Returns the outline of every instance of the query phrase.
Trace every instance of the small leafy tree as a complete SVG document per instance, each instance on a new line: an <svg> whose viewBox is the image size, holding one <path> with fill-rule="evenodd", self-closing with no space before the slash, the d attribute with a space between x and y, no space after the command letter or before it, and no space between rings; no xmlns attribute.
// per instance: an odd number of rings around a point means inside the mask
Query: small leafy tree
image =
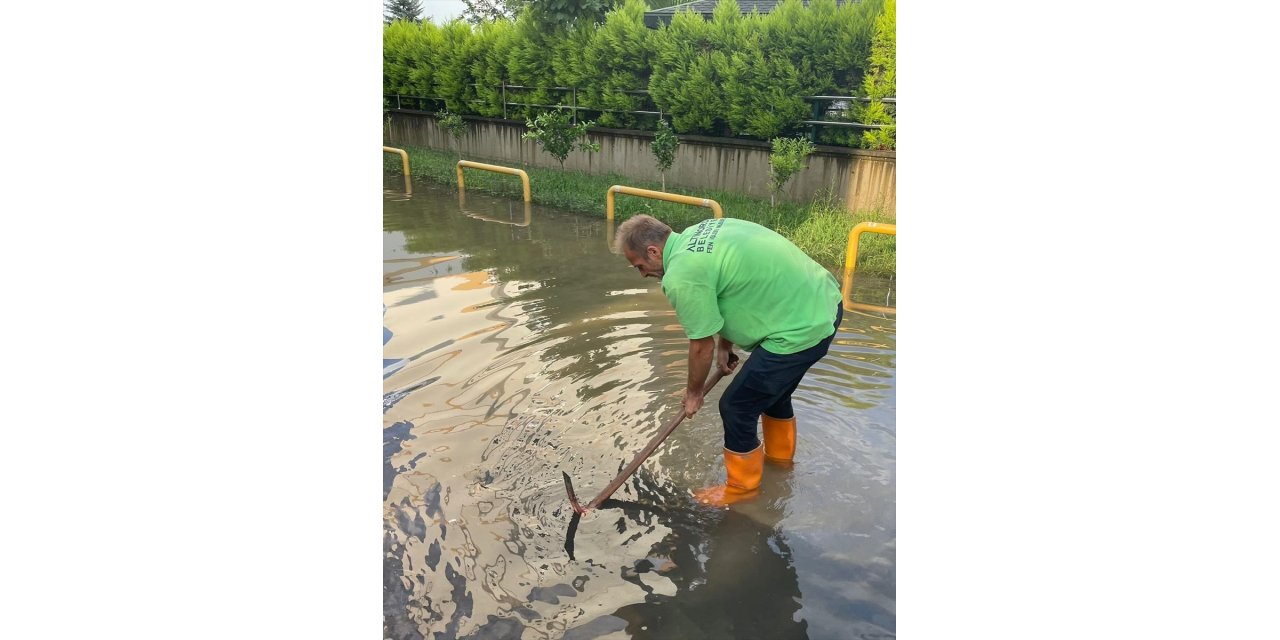
<svg viewBox="0 0 1280 640"><path fill-rule="evenodd" d="M462 138L467 133L468 128L465 122L459 114L450 113L447 109L437 113L438 125L452 137L454 146L460 160L461 160L461 150L460 146Z"/></svg>
<svg viewBox="0 0 1280 640"><path fill-rule="evenodd" d="M465 7L461 18L472 24L478 25L499 20L513 18L528 2L524 0L462 0Z"/></svg>
<svg viewBox="0 0 1280 640"><path fill-rule="evenodd" d="M808 140L802 137L792 138L780 138L772 139L772 152L770 156L770 173L771 207L775 205L775 195L780 192L793 175L803 169L805 158L815 150L814 145Z"/></svg>
<svg viewBox="0 0 1280 640"><path fill-rule="evenodd" d="M665 173L672 166L679 143L678 139L665 119L659 118L651 149L655 156L657 165L662 177L662 190L665 191Z"/></svg>
<svg viewBox="0 0 1280 640"><path fill-rule="evenodd" d="M611 0L527 0L527 6L531 7L534 15L539 23L549 26L554 29L569 27L578 22L585 22L591 24L602 22L606 13L612 4Z"/></svg>
<svg viewBox="0 0 1280 640"><path fill-rule="evenodd" d="M413 22L417 22L423 10L420 0L384 0L384 22L389 24L397 20Z"/></svg>
<svg viewBox="0 0 1280 640"><path fill-rule="evenodd" d="M533 120L526 120L526 125L529 130L521 138L536 141L544 150L558 160L562 171L567 156L575 147L584 152L600 152L600 144L587 140L587 128L594 124L590 121L572 125L569 111L562 109L542 113Z"/></svg>

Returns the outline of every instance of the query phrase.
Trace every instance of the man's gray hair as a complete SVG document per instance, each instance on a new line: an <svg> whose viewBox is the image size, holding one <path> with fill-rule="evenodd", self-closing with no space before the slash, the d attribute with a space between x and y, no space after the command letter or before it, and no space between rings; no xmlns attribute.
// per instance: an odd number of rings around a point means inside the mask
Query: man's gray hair
<svg viewBox="0 0 1280 640"><path fill-rule="evenodd" d="M672 230L668 225L648 215L640 214L630 218L621 224L617 229L612 253L623 254L624 248L628 249L637 254L643 254L648 246L664 247L666 241Z"/></svg>

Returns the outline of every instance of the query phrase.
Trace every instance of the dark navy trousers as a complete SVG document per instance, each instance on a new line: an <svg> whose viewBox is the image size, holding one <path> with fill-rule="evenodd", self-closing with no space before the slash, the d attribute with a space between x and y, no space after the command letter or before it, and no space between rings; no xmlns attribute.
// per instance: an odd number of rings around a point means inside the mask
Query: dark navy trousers
<svg viewBox="0 0 1280 640"><path fill-rule="evenodd" d="M785 355L774 354L760 346L752 352L720 399L719 410L723 422L725 448L738 453L753 451L760 443L756 432L759 419L762 413L774 418L786 419L794 416L791 401L791 396L810 367L826 355L841 323L843 312L842 303L838 303L834 327L837 331L814 346L796 353Z"/></svg>

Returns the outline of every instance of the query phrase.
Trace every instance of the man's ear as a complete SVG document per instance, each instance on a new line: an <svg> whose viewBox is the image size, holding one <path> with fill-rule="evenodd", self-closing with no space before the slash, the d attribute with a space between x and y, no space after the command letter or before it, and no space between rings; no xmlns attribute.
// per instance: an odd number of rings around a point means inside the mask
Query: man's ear
<svg viewBox="0 0 1280 640"><path fill-rule="evenodd" d="M646 249L647 255L652 259L656 259L661 256L661 251L658 247L653 245L649 245Z"/></svg>

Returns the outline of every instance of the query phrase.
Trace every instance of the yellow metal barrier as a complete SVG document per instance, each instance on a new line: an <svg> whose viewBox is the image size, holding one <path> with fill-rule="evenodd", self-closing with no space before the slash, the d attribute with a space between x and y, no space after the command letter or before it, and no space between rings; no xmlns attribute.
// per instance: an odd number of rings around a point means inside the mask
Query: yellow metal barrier
<svg viewBox="0 0 1280 640"><path fill-rule="evenodd" d="M456 171L459 189L465 189L463 173L462 169L466 167L519 176L522 180L523 192L523 196L526 203L531 202L531 195L530 182L527 175L523 170L469 161L461 160L457 162Z"/></svg>
<svg viewBox="0 0 1280 640"><path fill-rule="evenodd" d="M607 192L607 206L606 211L608 223L611 229L614 217L615 203L615 194L618 193L703 207L711 208L715 218L723 218L723 213L720 205L716 201L708 199L624 186L620 185L612 185Z"/></svg>
<svg viewBox="0 0 1280 640"><path fill-rule="evenodd" d="M618 185L613 185L607 190L606 207L606 246L612 250L614 233L615 194L618 193L703 207L711 208L715 218L723 218L723 211L718 202L709 199Z"/></svg>
<svg viewBox="0 0 1280 640"><path fill-rule="evenodd" d="M890 224L870 222L862 222L857 225L849 232L842 289L845 311L861 310L896 313L896 308L853 302L851 298L852 290L852 278L857 259L858 244L860 237L864 232L877 233L896 236L896 225Z"/></svg>
<svg viewBox="0 0 1280 640"><path fill-rule="evenodd" d="M524 210L524 219L522 223L490 217L466 210L465 195L465 188L459 188L459 204L460 208L465 215L476 219L521 227L528 227L531 222L531 203L527 201L523 202Z"/></svg>
<svg viewBox="0 0 1280 640"><path fill-rule="evenodd" d="M402 165L405 182L405 189L408 194L412 194L411 179L410 164L409 157L406 151L402 149L384 146L383 148L384 152L400 154L402 161Z"/></svg>

